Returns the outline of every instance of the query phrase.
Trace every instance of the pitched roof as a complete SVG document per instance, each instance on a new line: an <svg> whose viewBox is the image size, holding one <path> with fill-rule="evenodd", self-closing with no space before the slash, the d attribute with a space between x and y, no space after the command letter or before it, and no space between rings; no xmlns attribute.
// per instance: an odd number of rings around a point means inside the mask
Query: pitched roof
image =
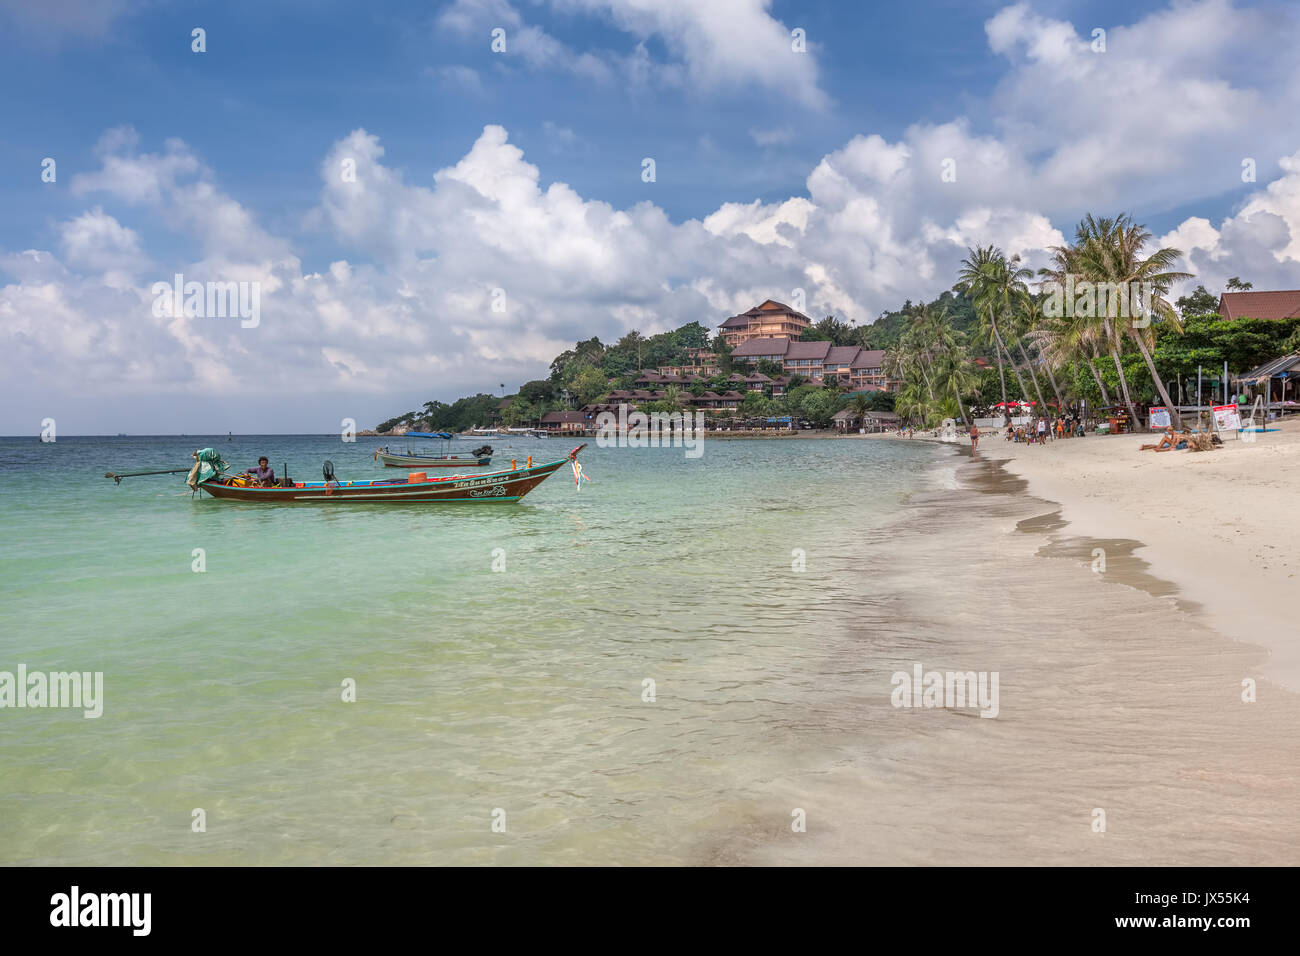
<svg viewBox="0 0 1300 956"><path fill-rule="evenodd" d="M854 361L862 350L856 346L832 346L829 350L825 359L826 364L848 364Z"/></svg>
<svg viewBox="0 0 1300 956"><path fill-rule="evenodd" d="M1272 377L1280 375L1285 372L1291 372L1300 369L1300 354L1293 353L1266 363L1239 376L1239 380L1259 384Z"/></svg>
<svg viewBox="0 0 1300 956"><path fill-rule="evenodd" d="M757 337L740 344L733 350L732 355L742 357L765 355L774 355L783 356L787 354L787 349L794 344L790 339L770 337Z"/></svg>
<svg viewBox="0 0 1300 956"><path fill-rule="evenodd" d="M824 360L832 347L828 341L817 341L809 342L791 341L784 357L787 361L794 359L819 359Z"/></svg>
<svg viewBox="0 0 1300 956"><path fill-rule="evenodd" d="M751 320L774 314L787 314L811 324L812 320L807 316L785 304L774 300L768 299L747 311L728 318L717 327L722 328L741 328L746 327L750 324Z"/></svg>
<svg viewBox="0 0 1300 956"><path fill-rule="evenodd" d="M851 367L856 368L878 368L883 366L884 358L885 354L884 350L872 350L862 349L859 354L853 361Z"/></svg>
<svg viewBox="0 0 1300 956"><path fill-rule="evenodd" d="M543 423L561 423L584 422L588 419L582 411L552 411L543 415L540 420Z"/></svg>
<svg viewBox="0 0 1300 956"><path fill-rule="evenodd" d="M1226 292L1221 295L1219 306L1219 314L1225 319L1253 318L1258 319L1278 319L1300 317L1300 290L1287 290L1283 291L1270 291Z"/></svg>

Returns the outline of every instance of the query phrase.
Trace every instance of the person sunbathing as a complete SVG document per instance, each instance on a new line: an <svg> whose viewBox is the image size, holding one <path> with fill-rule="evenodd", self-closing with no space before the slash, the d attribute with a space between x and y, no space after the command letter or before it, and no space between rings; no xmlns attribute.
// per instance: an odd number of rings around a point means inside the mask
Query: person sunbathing
<svg viewBox="0 0 1300 956"><path fill-rule="evenodd" d="M1169 426L1158 443L1152 444L1143 444L1138 450L1153 450L1157 452L1161 452L1178 449L1186 449L1187 441L1185 437L1175 435L1173 427Z"/></svg>
<svg viewBox="0 0 1300 956"><path fill-rule="evenodd" d="M1172 427L1167 427L1163 435L1158 443L1146 443L1141 445L1139 449L1141 451L1151 450L1158 451L1168 450L1173 447L1173 431Z"/></svg>

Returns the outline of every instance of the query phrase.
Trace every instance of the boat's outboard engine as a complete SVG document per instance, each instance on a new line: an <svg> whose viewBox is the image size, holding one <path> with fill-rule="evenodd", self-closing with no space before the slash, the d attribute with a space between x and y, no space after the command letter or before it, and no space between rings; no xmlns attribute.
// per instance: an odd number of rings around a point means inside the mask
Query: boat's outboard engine
<svg viewBox="0 0 1300 956"><path fill-rule="evenodd" d="M333 463L329 460L325 460L323 464L323 478L327 485L332 482L336 484L338 483L335 476Z"/></svg>
<svg viewBox="0 0 1300 956"><path fill-rule="evenodd" d="M474 457L490 456L493 452L492 446L486 444L472 450L470 454Z"/></svg>

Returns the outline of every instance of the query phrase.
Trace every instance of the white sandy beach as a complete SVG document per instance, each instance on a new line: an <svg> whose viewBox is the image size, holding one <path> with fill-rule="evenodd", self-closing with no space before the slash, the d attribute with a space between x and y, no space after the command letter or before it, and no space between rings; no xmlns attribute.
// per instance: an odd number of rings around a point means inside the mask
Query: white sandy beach
<svg viewBox="0 0 1300 956"><path fill-rule="evenodd" d="M958 465L954 483L912 495L909 513L888 529L888 562L869 567L847 649L818 673L826 718L801 739L809 759L773 782L772 804L806 807L819 824L800 838L756 827L754 851L734 858L765 863L957 865L974 860L1003 865L1291 865L1300 835L1292 802L1300 772L1293 740L1300 718L1295 645L1287 604L1296 562L1286 550L1295 526L1284 484L1300 450L1300 428L1289 427L1207 453L1136 451L1149 436L1088 437L1037 447L982 440L979 455ZM892 675L920 664L928 669L1000 673L1002 707L994 721L957 710L901 708L890 699ZM1106 570L1090 574L1099 548L1106 554Z"/></svg>
<svg viewBox="0 0 1300 956"><path fill-rule="evenodd" d="M1006 459L1008 469L1028 481L1030 494L1059 503L1073 534L1136 539L1144 545L1136 552L1152 565L1152 573L1179 586L1182 596L1201 605L1208 623L1227 637L1261 645L1270 651L1267 678L1292 690L1300 689L1300 629L1293 606L1300 563L1300 422L1288 422L1249 441L1231 440L1210 452L1139 452L1138 445L1156 440L1149 434L1089 437L1054 441L1045 446L1008 443L1001 436L985 435L979 446L980 457Z"/></svg>

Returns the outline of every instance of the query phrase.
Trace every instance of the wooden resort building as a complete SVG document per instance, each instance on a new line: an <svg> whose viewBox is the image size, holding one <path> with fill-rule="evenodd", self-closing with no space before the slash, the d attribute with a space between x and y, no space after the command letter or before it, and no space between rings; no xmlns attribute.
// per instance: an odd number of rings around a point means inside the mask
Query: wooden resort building
<svg viewBox="0 0 1300 956"><path fill-rule="evenodd" d="M834 346L827 342L807 342L764 337L752 339L736 347L732 353L733 360L756 364L763 359L780 364L787 375L797 374L814 383L829 385L834 384L854 390L876 385L885 390L897 390L898 383L890 382L884 371L885 352L881 350L869 350L854 346Z"/></svg>
<svg viewBox="0 0 1300 956"><path fill-rule="evenodd" d="M754 338L778 338L791 339L796 338L813 323L809 317L785 304L769 299L746 312L730 317L718 326L727 345L733 348Z"/></svg>

